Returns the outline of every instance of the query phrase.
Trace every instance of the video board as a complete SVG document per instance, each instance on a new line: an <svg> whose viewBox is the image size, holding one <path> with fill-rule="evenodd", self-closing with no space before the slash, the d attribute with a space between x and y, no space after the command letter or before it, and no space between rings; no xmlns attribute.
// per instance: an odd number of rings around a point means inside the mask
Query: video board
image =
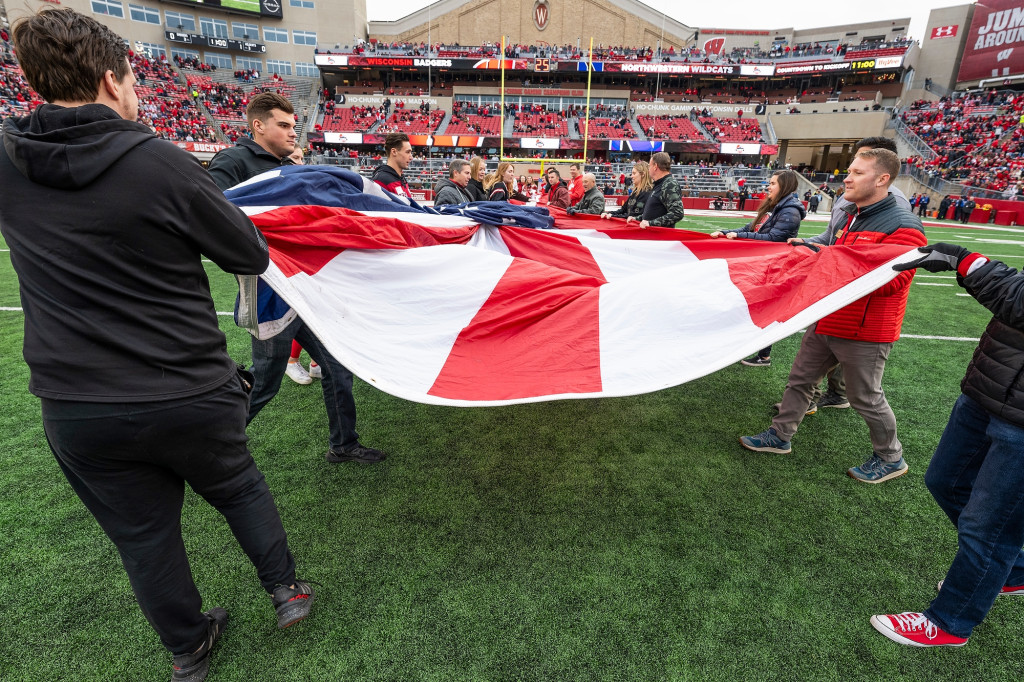
<svg viewBox="0 0 1024 682"><path fill-rule="evenodd" d="M282 5L285 0L163 0L170 3L197 6L209 9L267 17L282 17Z"/></svg>

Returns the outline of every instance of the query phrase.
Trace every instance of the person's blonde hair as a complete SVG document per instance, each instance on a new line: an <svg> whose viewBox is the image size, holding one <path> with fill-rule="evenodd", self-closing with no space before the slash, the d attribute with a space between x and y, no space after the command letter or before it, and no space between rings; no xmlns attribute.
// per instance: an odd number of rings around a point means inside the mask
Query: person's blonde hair
<svg viewBox="0 0 1024 682"><path fill-rule="evenodd" d="M640 183L634 185L634 191L643 192L651 190L653 187L653 181L650 175L648 162L641 161L634 164L634 169L637 170L641 177Z"/></svg>
<svg viewBox="0 0 1024 682"><path fill-rule="evenodd" d="M486 191L490 192L493 186L499 182L508 168L513 167L513 164L506 162L501 162L494 173L486 176L483 184ZM511 194L511 189L505 182L506 188Z"/></svg>
<svg viewBox="0 0 1024 682"><path fill-rule="evenodd" d="M471 173L471 179L476 180L480 166L485 163L482 158L477 156L473 156L470 161Z"/></svg>

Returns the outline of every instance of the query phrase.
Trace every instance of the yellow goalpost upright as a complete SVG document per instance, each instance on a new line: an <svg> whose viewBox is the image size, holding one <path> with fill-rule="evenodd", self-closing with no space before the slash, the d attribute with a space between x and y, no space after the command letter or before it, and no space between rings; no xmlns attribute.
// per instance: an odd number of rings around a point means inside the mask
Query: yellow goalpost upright
<svg viewBox="0 0 1024 682"><path fill-rule="evenodd" d="M593 71L593 36L590 40L588 58L586 63L588 72L584 123L582 132L583 136L583 157L582 162L586 163L589 137L591 83ZM540 163L541 169L541 174L543 178L545 162L549 165L574 163L578 161L571 159L557 159L535 158L506 157L504 153L504 138L503 129L499 133L499 162L505 162ZM502 129L504 124L505 109L504 105L505 97L505 58L506 38L503 34L501 41L500 62L501 69L500 84L500 109L502 120Z"/></svg>

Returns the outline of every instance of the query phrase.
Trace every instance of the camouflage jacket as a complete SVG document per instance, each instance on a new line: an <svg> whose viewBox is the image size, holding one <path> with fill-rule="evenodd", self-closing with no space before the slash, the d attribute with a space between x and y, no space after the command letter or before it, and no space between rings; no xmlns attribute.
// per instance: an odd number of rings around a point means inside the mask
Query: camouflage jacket
<svg viewBox="0 0 1024 682"><path fill-rule="evenodd" d="M675 227L676 223L683 219L685 213L681 198L681 191L678 183L673 176L669 174L656 181L650 195L645 204L642 219L648 221L649 226Z"/></svg>

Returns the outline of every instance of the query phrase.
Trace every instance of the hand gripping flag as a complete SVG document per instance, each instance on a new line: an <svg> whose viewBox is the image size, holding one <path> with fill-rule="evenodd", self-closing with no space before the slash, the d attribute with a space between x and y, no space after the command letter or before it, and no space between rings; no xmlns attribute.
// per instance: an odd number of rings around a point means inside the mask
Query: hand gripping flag
<svg viewBox="0 0 1024 682"><path fill-rule="evenodd" d="M592 217L555 217L555 229L537 229L535 212L502 208L501 227L479 222L471 204L459 215L443 215L391 195L355 173L334 168L304 166L271 171L225 192L228 198L243 208L267 238L272 262L263 278L300 316L339 361L368 383L396 396L423 403L464 406L509 404L557 399L633 395L670 387L707 375L791 334L882 286L896 276L890 265L915 258L913 246L830 247L815 253L807 248L748 240L725 240L686 230L625 228L623 221L602 221Z"/></svg>

